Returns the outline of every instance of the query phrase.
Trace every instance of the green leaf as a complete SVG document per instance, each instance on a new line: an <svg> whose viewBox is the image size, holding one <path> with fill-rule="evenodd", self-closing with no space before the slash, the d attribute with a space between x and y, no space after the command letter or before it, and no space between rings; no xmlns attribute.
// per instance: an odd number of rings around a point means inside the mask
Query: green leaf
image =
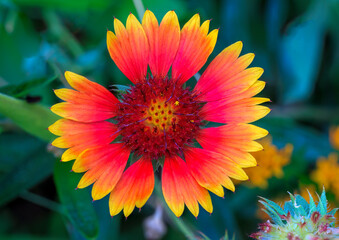
<svg viewBox="0 0 339 240"><path fill-rule="evenodd" d="M325 189L323 186L323 190L321 195L320 200L325 210L326 213L327 211L327 201Z"/></svg>
<svg viewBox="0 0 339 240"><path fill-rule="evenodd" d="M30 155L34 156L35 152L36 153L42 150L41 149L46 147L46 143L26 133L22 132L3 132L0 137L0 176L5 173L10 171L19 164L23 161ZM20 151L18 151L18 146L20 146Z"/></svg>
<svg viewBox="0 0 339 240"><path fill-rule="evenodd" d="M294 211L294 212L296 215L296 217L303 216L307 215L306 214L306 213L304 209L299 203L297 200L296 196L299 196L297 195L295 196L289 192L287 193L290 195L291 201Z"/></svg>
<svg viewBox="0 0 339 240"><path fill-rule="evenodd" d="M270 206L279 214L281 215L285 215L285 213L281 207L279 205L272 201L268 199L261 197L260 198L262 199Z"/></svg>
<svg viewBox="0 0 339 240"><path fill-rule="evenodd" d="M325 215L327 212L327 202L325 190L323 188L323 191L320 197L317 193L317 195L319 200L319 204L318 204L317 208L321 215Z"/></svg>
<svg viewBox="0 0 339 240"><path fill-rule="evenodd" d="M307 216L309 212L309 205L307 201L301 196L300 195L296 195L296 202L299 207L300 205L299 210L302 216Z"/></svg>
<svg viewBox="0 0 339 240"><path fill-rule="evenodd" d="M98 233L98 220L89 194L86 189L81 189L75 190L81 176L80 174L70 173L72 163L57 162L55 165L54 174L54 179L57 191L59 197L61 202L66 210L66 212L68 219L77 229L80 232L87 238L92 239L96 237Z"/></svg>
<svg viewBox="0 0 339 240"><path fill-rule="evenodd" d="M310 200L309 207L309 215L310 215L314 212L316 211L316 206L313 198L309 191L307 189Z"/></svg>
<svg viewBox="0 0 339 240"><path fill-rule="evenodd" d="M121 95L126 93L129 88L130 90L130 87L128 86L116 84L112 84L114 85L110 85L110 89L119 94L121 94Z"/></svg>
<svg viewBox="0 0 339 240"><path fill-rule="evenodd" d="M284 206L284 210L286 213L287 215L290 211L291 216L294 217L295 217L296 213L295 214L295 209L292 202L290 201L286 201L288 202L285 202Z"/></svg>
<svg viewBox="0 0 339 240"><path fill-rule="evenodd" d="M39 42L39 36L30 20L24 15L26 14L21 14L14 9L9 10L9 15L16 15L15 19L11 20L10 23L6 22L4 24L0 23L0 80L0 87L13 84L19 84L25 82L28 78L27 74L22 67L22 63L23 63L25 59L30 57L38 51L40 43ZM2 9L0 7L0 20L6 16L6 11L1 11Z"/></svg>
<svg viewBox="0 0 339 240"><path fill-rule="evenodd" d="M47 108L38 104L31 104L0 93L0 114L4 115L4 116L9 118L16 124L24 130L29 133L46 141L51 141L55 137L46 129L58 119L60 118L54 114Z"/></svg>
<svg viewBox="0 0 339 240"><path fill-rule="evenodd" d="M311 6L305 15L300 19L298 19L291 24L286 35L282 39L281 52L280 54L282 67L286 74L283 88L283 98L286 103L290 103L307 100L312 94L321 64L320 63L324 45L325 35L325 25L328 12L327 4L323 4L327 1L314 1L318 3Z"/></svg>
<svg viewBox="0 0 339 240"><path fill-rule="evenodd" d="M56 75L51 77L47 79L45 78L34 79L36 80L29 81L16 85L9 85L0 89L1 91L6 93L9 95L16 97L22 97L26 95L31 91L43 87L57 79Z"/></svg>
<svg viewBox="0 0 339 240"><path fill-rule="evenodd" d="M0 179L0 206L16 197L25 190L29 189L42 181L52 173L54 157L45 150L40 148L32 154L26 156L25 160L20 162L8 172L2 175Z"/></svg>
<svg viewBox="0 0 339 240"><path fill-rule="evenodd" d="M274 223L280 226L283 226L284 224L281 219L280 217L274 209L269 205L265 202L260 200L259 201L266 209L262 210L268 214Z"/></svg>

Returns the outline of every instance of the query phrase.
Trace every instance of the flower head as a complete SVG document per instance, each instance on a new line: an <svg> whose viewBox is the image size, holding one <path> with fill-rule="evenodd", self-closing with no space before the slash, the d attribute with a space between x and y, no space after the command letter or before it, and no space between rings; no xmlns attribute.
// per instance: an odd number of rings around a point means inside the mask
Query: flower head
<svg viewBox="0 0 339 240"><path fill-rule="evenodd" d="M251 154L255 157L256 161L257 159L258 166L251 168L246 169L246 172L249 177L250 181L250 185L263 188L267 188L268 184L268 179L274 176L279 178L283 176L283 172L282 168L290 162L291 155L293 150L293 145L287 144L283 149L279 149L274 145L272 144L272 140L270 136L268 136L260 141L261 145L265 148L263 151L256 152Z"/></svg>
<svg viewBox="0 0 339 240"><path fill-rule="evenodd" d="M286 201L283 208L274 202L263 198L259 202L264 206L264 210L272 219L272 223L268 220L264 223L258 226L259 231L249 236L255 239L281 239L300 240L304 239L309 240L331 240L338 239L339 235L338 228L334 228L336 220L334 216L335 212L339 209L334 209L328 213L328 205L326 195L324 190L321 196L317 195L319 202L317 205L311 194L309 192L309 197L310 201L308 203L301 195L294 195L290 194L290 201Z"/></svg>
<svg viewBox="0 0 339 240"><path fill-rule="evenodd" d="M73 166L73 172L85 172L77 187L83 188L93 184L92 196L95 201L110 193L109 205L111 215L116 215L122 210L127 217L135 207L141 208L150 196L154 186L154 165L162 165L162 188L165 200L172 211L178 216L182 215L185 204L195 217L199 212L199 204L210 213L213 208L208 190L219 196L224 196L223 187L234 191L234 186L230 178L244 180L248 178L242 168L256 165L256 161L249 152L261 150L262 146L254 140L264 137L268 132L249 123L264 117L270 111L267 107L257 105L269 100L265 98L254 98L264 87L265 83L258 80L264 71L260 68L247 68L253 60L254 54L246 54L239 57L243 43L238 42L228 47L217 56L206 69L192 91L183 84L200 70L213 50L216 42L218 30L212 30L209 34L209 20L201 24L199 14L193 16L181 29L175 11L168 12L159 25L153 13L147 10L141 23L130 13L125 27L119 20L114 19L114 32L107 31L107 44L110 55L117 66L133 84L119 100L105 88L75 73L66 72L65 77L73 89L59 89L55 91L56 95L64 101L53 106L51 110L63 118L52 125L48 130L59 136L52 144L60 148L68 148L62 156L62 161L76 160ZM208 121L220 123L220 127L206 127ZM195 147L197 141L201 147Z"/></svg>

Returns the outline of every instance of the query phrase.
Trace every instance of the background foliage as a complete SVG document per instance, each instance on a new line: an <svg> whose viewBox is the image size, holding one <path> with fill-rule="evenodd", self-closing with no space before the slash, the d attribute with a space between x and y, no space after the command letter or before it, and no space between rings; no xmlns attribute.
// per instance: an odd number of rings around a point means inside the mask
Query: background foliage
<svg viewBox="0 0 339 240"><path fill-rule="evenodd" d="M153 214L161 194L156 195L139 213L134 213L126 220L120 215L111 219L109 215L108 198L92 203L87 189L74 191L80 174L68 173L72 165L59 163L57 150L49 148L49 143L54 137L45 129L58 118L47 109L58 101L51 90L67 84L63 76L65 70L74 71L106 86L113 84L130 84L111 60L106 48L106 29L113 29L113 16L125 21L130 12L137 14L132 0L84 0L80 1L58 0L0 0L0 239L143 239L145 230L143 226L145 219ZM175 10L182 26L192 15L198 12L203 20L212 18L211 27L220 29L217 45L209 61L228 45L239 40L244 42L243 53L254 52L256 57L252 65L264 67L265 72L262 78L268 84L262 94L271 98L272 113L258 124L268 129L272 136L274 144L280 147L292 142L294 149L291 162L284 170L284 177L280 179L270 179L268 189L251 188L246 185L239 185L235 193L228 193L224 199L213 196L214 212L211 216L202 210L197 220L186 212L182 218L176 220L165 205L164 221L168 228L163 239L184 239L189 235L200 231L213 240L221 238L227 229L230 235L236 234L236 239L247 239L249 234L255 231L257 220L257 195L272 198L297 189L302 185L312 184L308 173L315 167L315 160L334 151L329 143L328 136L329 126L339 124L339 0L175 0L169 1L143 0L145 7L153 11L159 20L168 10Z"/></svg>

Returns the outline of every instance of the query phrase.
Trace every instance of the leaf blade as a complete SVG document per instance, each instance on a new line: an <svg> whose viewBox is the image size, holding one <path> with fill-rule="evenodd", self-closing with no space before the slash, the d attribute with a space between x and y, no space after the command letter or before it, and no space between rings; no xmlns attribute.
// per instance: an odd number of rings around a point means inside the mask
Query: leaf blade
<svg viewBox="0 0 339 240"><path fill-rule="evenodd" d="M60 118L54 114L47 108L41 105L37 104L31 104L26 102L22 100L16 99L7 95L0 93L0 114L4 115L4 116L9 118L16 124L24 130L29 133L46 141L50 141L54 139L54 135L50 133L47 129L54 122Z"/></svg>
<svg viewBox="0 0 339 240"><path fill-rule="evenodd" d="M66 210L66 214L69 220L86 238L93 239L98 235L99 227L97 216L93 207L89 193L85 190L81 189L75 190L80 178L80 174L70 173L71 163L66 163L56 162L54 170L54 179L57 190L57 192L61 202Z"/></svg>
<svg viewBox="0 0 339 240"><path fill-rule="evenodd" d="M33 154L28 156L25 160L20 162L12 169L8 172L2 175L0 179L0 206L15 198L16 197L25 190L29 189L42 181L46 178L52 173L53 167L53 162L54 158L53 156L40 148L38 151Z"/></svg>

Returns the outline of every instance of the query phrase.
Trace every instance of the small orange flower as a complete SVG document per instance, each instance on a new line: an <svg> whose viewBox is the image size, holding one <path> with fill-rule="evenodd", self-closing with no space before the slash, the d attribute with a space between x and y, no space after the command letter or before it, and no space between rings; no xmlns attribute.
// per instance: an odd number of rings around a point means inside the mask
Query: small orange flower
<svg viewBox="0 0 339 240"><path fill-rule="evenodd" d="M311 174L311 179L316 182L319 186L324 186L326 190L333 192L335 195L337 200L339 201L339 167L338 156L336 153L332 153L327 157L329 158L320 157L317 161L316 168Z"/></svg>
<svg viewBox="0 0 339 240"><path fill-rule="evenodd" d="M105 88L74 73L66 72L65 77L73 89L59 89L55 91L56 95L64 101L53 106L50 110L64 118L51 125L49 130L59 137L51 144L60 148L68 148L62 156L62 162L76 159L73 168L73 172L85 172L77 187L83 188L93 184L92 196L95 201L110 193L109 205L111 215L117 215L122 209L127 218L135 207L141 208L150 196L154 187L153 163L162 163L162 188L165 200L177 217L183 213L185 204L195 217L199 212L199 204L210 213L213 208L208 190L219 196L225 196L223 187L234 191L234 186L230 178L244 180L248 178L242 168L256 165L256 161L249 152L261 150L262 146L254 140L264 137L268 133L264 129L248 124L265 116L270 111L267 107L257 105L270 100L266 98L253 98L264 88L265 83L258 80L264 71L259 67L247 68L254 58L254 54L246 54L239 57L243 43L238 42L228 47L217 56L206 69L193 90L183 87L184 83L200 70L213 50L217 40L218 30L213 30L209 33L209 20L201 24L199 14L194 15L181 29L176 15L174 11L167 12L159 25L153 13L146 10L141 25L132 13L127 19L126 28L118 19L114 19L115 33L107 31L107 44L110 55L117 66L133 84L120 100ZM220 127L205 127L208 121L222 123ZM196 140L202 148L193 146ZM127 161L131 155L130 166Z"/></svg>
<svg viewBox="0 0 339 240"><path fill-rule="evenodd" d="M265 148L263 151L256 152L251 154L255 157L259 166L255 167L246 169L246 173L247 173L250 179L250 185L262 188L267 188L268 184L268 179L274 176L280 178L283 176L283 172L282 168L290 162L291 155L293 150L293 146L291 144L287 144L284 148L279 150L276 146L272 144L272 140L271 137L266 137L260 141L261 145Z"/></svg>

